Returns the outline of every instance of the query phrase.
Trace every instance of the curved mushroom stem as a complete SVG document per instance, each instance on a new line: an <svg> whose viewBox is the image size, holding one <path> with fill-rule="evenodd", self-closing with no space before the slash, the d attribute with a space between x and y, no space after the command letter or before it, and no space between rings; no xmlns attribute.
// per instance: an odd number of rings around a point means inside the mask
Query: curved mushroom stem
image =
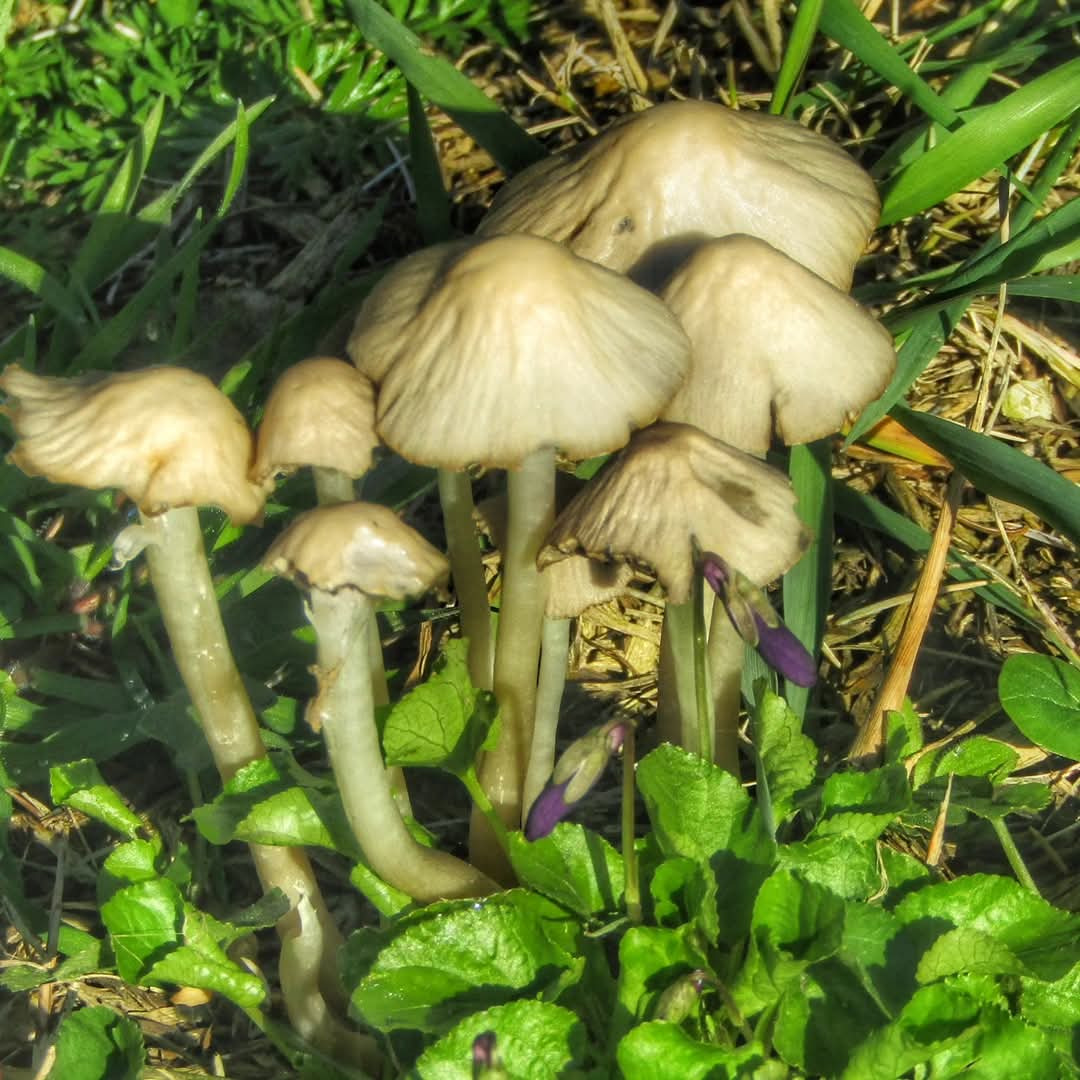
<svg viewBox="0 0 1080 1080"><path fill-rule="evenodd" d="M527 456L519 470L508 471L509 518L507 540L503 561L503 588L496 645L494 689L499 704L501 728L498 746L486 754L480 768L480 780L507 829L521 828L523 786L533 733L546 584L535 565L538 552L555 518L555 449L542 448ZM473 813L469 852L473 861L493 875L504 879L509 873L505 855L481 815Z"/></svg>
<svg viewBox="0 0 1080 1080"><path fill-rule="evenodd" d="M223 781L229 781L243 766L267 756L253 708L228 644L207 562L196 508L185 507L141 518L150 575L175 659ZM329 1054L349 1050L362 1065L376 1054L372 1041L348 1029L333 1015L328 1000L343 1011L345 1003L337 967L337 951L343 941L328 911L307 856L302 849L251 844L250 848L260 881L265 889L280 887L290 902L290 910L279 922L277 930L282 943L282 965L313 971L318 964L317 986L312 977L299 984L281 983L286 1010L298 1034ZM310 906L312 916L303 921L297 914L301 902Z"/></svg>
<svg viewBox="0 0 1080 1080"><path fill-rule="evenodd" d="M523 798L523 813L526 818L533 802L547 784L555 765L557 731L566 679L569 648L571 619L545 618L543 622L541 655L534 728L525 780Z"/></svg>
<svg viewBox="0 0 1080 1080"><path fill-rule="evenodd" d="M335 594L311 591L309 617L317 632L319 694L308 708L322 729L347 818L373 870L386 881L423 904L442 899L484 895L497 889L496 884L469 864L446 853L421 846L408 831L394 803L375 723L372 684L364 643L373 614L371 603L357 590L341 589Z"/></svg>
<svg viewBox="0 0 1080 1080"><path fill-rule="evenodd" d="M318 505L327 506L356 501L356 486L353 478L341 470L329 467L313 466L312 471ZM377 618L373 616L370 621L368 638L369 668L371 674L375 705L385 705L389 703L389 694ZM403 818L412 817L411 802L403 770L397 767L388 770L389 779L398 808Z"/></svg>
<svg viewBox="0 0 1080 1080"><path fill-rule="evenodd" d="M468 660L471 679L478 689L491 690L492 684L491 612L473 515L474 504L469 473L439 469L438 486L453 580L460 608L461 633L469 642Z"/></svg>

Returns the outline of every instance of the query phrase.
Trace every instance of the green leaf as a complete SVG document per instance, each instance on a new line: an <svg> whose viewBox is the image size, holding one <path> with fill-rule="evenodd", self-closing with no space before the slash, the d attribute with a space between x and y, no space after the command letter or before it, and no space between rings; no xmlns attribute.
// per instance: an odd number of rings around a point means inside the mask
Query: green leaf
<svg viewBox="0 0 1080 1080"><path fill-rule="evenodd" d="M776 823L781 824L794 814L794 797L812 784L816 773L817 749L813 741L803 734L801 720L780 696L768 690L758 695L752 721L753 740Z"/></svg>
<svg viewBox="0 0 1080 1080"><path fill-rule="evenodd" d="M951 775L969 777L981 777L993 783L998 783L1007 777L1016 767L1019 757L1013 748L1000 740L982 736L975 736L926 753L919 757L911 773L912 786L917 789L931 779Z"/></svg>
<svg viewBox="0 0 1080 1080"><path fill-rule="evenodd" d="M731 944L741 939L746 933L755 896L775 860L775 845L764 828L759 813L737 779L725 771L668 743L646 756L637 767L637 781L662 852L667 855L681 855L709 865L714 876L723 884L717 895L721 940Z"/></svg>
<svg viewBox="0 0 1080 1080"><path fill-rule="evenodd" d="M953 881L927 886L905 897L894 909L895 916L908 926L926 934L926 948L951 929L962 927L991 936L1008 949L1033 973L1050 980L1062 977L1080 958L1080 917L1054 907L1010 878L979 874L971 874Z"/></svg>
<svg viewBox="0 0 1080 1080"><path fill-rule="evenodd" d="M84 759L79 761L53 767L50 771L51 796L54 802L72 807L129 838L135 838L144 827L142 822L135 813L128 808L119 795L105 781L93 760Z"/></svg>
<svg viewBox="0 0 1080 1080"><path fill-rule="evenodd" d="M778 849L778 868L796 872L800 878L823 887L844 899L865 900L879 892L883 885L882 873L878 865L876 845L869 841L861 841L846 835L838 834L782 845Z"/></svg>
<svg viewBox="0 0 1080 1080"><path fill-rule="evenodd" d="M937 939L921 958L917 970L917 977L920 983L927 984L958 974L1012 975L1027 974L1024 966L1010 949L991 934L964 925L947 932Z"/></svg>
<svg viewBox="0 0 1080 1080"><path fill-rule="evenodd" d="M835 773L829 777L823 788L821 816L812 833L814 837L837 834L845 834L859 840L873 840L910 805L911 794L905 769L900 763L865 772L851 770Z"/></svg>
<svg viewBox="0 0 1080 1080"><path fill-rule="evenodd" d="M101 907L102 919L110 935L119 974L128 983L137 984L155 962L167 952L179 945L184 905L178 889L169 881L160 878L128 886L116 892Z"/></svg>
<svg viewBox="0 0 1080 1080"><path fill-rule="evenodd" d="M1036 654L1011 655L1003 666L999 677L998 690L1002 706L1018 729L1032 742L1046 750L1080 762L1080 670L1054 657Z"/></svg>
<svg viewBox="0 0 1080 1080"><path fill-rule="evenodd" d="M613 1020L612 1041L616 1041L634 1026L650 1018L659 998L680 976L708 967L708 960L686 928L672 931L649 927L636 926L629 929L620 941L616 1008Z"/></svg>
<svg viewBox="0 0 1080 1080"><path fill-rule="evenodd" d="M517 999L551 993L575 966L577 928L563 909L534 894L515 890L478 901L459 901L436 904L386 930L359 930L348 939L344 957L344 976L355 1012L368 1024L383 1032L407 1028L440 1035L472 1013Z"/></svg>
<svg viewBox="0 0 1080 1080"><path fill-rule="evenodd" d="M547 837L530 843L519 831L510 835L510 859L517 879L525 886L541 893L577 914L585 917L615 911L621 900L624 887L624 870L622 857L608 842L578 824L562 823Z"/></svg>
<svg viewBox="0 0 1080 1080"><path fill-rule="evenodd" d="M984 109L962 126L944 136L934 148L913 162L892 181L884 193L880 224L888 225L918 213L963 188L965 184L1004 164L1007 158L1023 149L1069 116L1080 102L1080 58L1065 63L1033 80L995 104Z"/></svg>
<svg viewBox="0 0 1080 1080"><path fill-rule="evenodd" d="M346 0L352 17L366 39L392 59L408 81L430 102L445 112L482 146L507 171L512 173L544 157L543 148L525 132L494 102L443 57L430 55L421 40L372 0Z"/></svg>
<svg viewBox="0 0 1080 1080"><path fill-rule="evenodd" d="M1027 456L995 439L925 412L919 412L897 405L890 412L907 429L949 458L965 477L987 494L1031 509L1075 542L1080 544L1080 487L1044 464Z"/></svg>
<svg viewBox="0 0 1080 1080"><path fill-rule="evenodd" d="M432 675L391 707L383 729L383 744L387 765L436 767L460 777L475 764L477 754L487 738L496 715L495 701L491 694L473 687L468 673L466 641L456 639L448 641Z"/></svg>
<svg viewBox="0 0 1080 1080"><path fill-rule="evenodd" d="M1025 1019L1046 1027L1074 1028L1080 1025L1080 962L1059 979L1049 982L1027 976L1020 980L1021 990L1020 1009Z"/></svg>
<svg viewBox="0 0 1080 1080"><path fill-rule="evenodd" d="M629 1078L677 1077L681 1080L733 1080L750 1076L757 1080L779 1080L786 1075L786 1071L777 1071L767 1060L763 1047L757 1041L729 1050L697 1041L679 1027L671 1023L655 1021L636 1026L618 1045L617 1060L622 1075Z"/></svg>
<svg viewBox="0 0 1080 1080"><path fill-rule="evenodd" d="M472 1045L477 1036L485 1032L492 1032L496 1035L495 1060L505 1076L523 1080L549 1080L553 1077L570 1075L574 1065L586 1056L586 1033L580 1019L566 1008L540 1001L514 1001L469 1016L423 1053L416 1063L414 1074L421 1080L472 1080L476 1075L472 1061Z"/></svg>
<svg viewBox="0 0 1080 1080"><path fill-rule="evenodd" d="M138 1080L143 1071L144 1045L138 1024L104 1006L81 1008L65 1018L60 1026L56 1043L56 1056L49 1074L69 1080Z"/></svg>
<svg viewBox="0 0 1080 1080"><path fill-rule="evenodd" d="M117 880L132 883L149 880L158 876L157 861L162 851L160 839L155 838L154 842L138 839L117 846L106 858L103 865L103 870Z"/></svg>

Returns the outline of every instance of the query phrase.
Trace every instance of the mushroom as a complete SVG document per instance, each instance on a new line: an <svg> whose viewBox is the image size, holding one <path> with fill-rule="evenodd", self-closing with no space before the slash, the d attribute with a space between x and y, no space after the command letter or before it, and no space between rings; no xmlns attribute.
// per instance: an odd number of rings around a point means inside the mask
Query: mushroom
<svg viewBox="0 0 1080 1080"><path fill-rule="evenodd" d="M209 379L192 371L171 367L66 378L40 377L11 364L0 376L0 388L9 396L3 410L10 419L18 441L8 458L25 472L54 482L91 488L118 487L138 506L141 522L118 537L117 551L145 550L159 607L179 671L193 702L222 780L267 755L254 712L229 648L207 562L196 507L209 504L224 510L237 525L260 518L264 491L247 479L253 451L251 434L239 412ZM281 887L291 907L276 927L282 942L282 964L299 976L282 986L288 1016L300 1034L330 1053L346 1052L354 1061L373 1061L371 1041L343 1027L326 1004L341 997L336 954L341 942L306 855L301 848L249 845L263 888Z"/></svg>
<svg viewBox="0 0 1080 1080"><path fill-rule="evenodd" d="M485 757L480 778L505 823L515 828L521 817L521 789L532 731L545 590L535 564L538 548L553 519L555 449L575 459L609 452L624 444L633 430L652 421L680 383L687 358L687 339L665 306L626 278L573 255L552 242L526 235L438 245L405 259L372 291L359 316L347 349L357 366L377 384L378 431L385 442L409 459L446 470L461 470L474 463L507 469L510 508L494 678L503 723L499 745Z"/></svg>
<svg viewBox="0 0 1080 1080"><path fill-rule="evenodd" d="M846 294L762 239L741 234L704 242L673 274L660 293L691 338L692 358L688 378L664 410L664 419L689 423L742 450L763 456L777 434L788 445L812 441L837 431L885 388L896 365L891 336L870 314ZM719 747L727 746L726 761L735 762L744 643L720 608L714 608L708 648ZM670 737L681 722L670 696L660 692L659 728ZM661 686L666 685L667 651L661 661Z"/></svg>
<svg viewBox="0 0 1080 1080"><path fill-rule="evenodd" d="M296 582L309 596L308 616L317 633L319 691L307 712L314 728L322 730L347 817L371 867L383 879L420 902L490 893L498 886L474 868L449 854L422 846L413 838L397 809L384 762L375 718L371 676L365 648L375 598L402 600L425 592L447 575L449 567L444 557L389 509L376 504L344 503L314 509L298 517L270 547L263 566Z"/></svg>
<svg viewBox="0 0 1080 1080"><path fill-rule="evenodd" d="M318 503L323 506L355 499L354 483L370 469L374 452L380 443L375 432L375 402L373 384L351 364L338 358L320 356L305 359L287 368L272 387L256 437L252 480L265 487L273 483L274 475L293 472L302 467L312 467ZM376 705L386 705L389 701L378 622L374 617L369 622L368 650ZM391 782L400 811L407 817L412 813L407 788L401 769L390 769Z"/></svg>
<svg viewBox="0 0 1080 1080"><path fill-rule="evenodd" d="M370 470L373 453L379 444L375 429L375 407L373 386L353 365L333 357L311 357L289 367L277 380L269 396L257 434L255 458L250 475L257 484L268 485L276 474L292 472L301 467L312 466L320 504L354 500L353 481Z"/></svg>
<svg viewBox="0 0 1080 1080"><path fill-rule="evenodd" d="M688 377L662 412L664 418L694 425L741 450L763 456L772 444L774 432L788 445L808 442L836 432L885 389L896 365L891 335L855 300L765 241L746 235L734 235L703 243L676 271L660 293L687 333L693 346Z"/></svg>
<svg viewBox="0 0 1080 1080"><path fill-rule="evenodd" d="M480 236L527 232L563 243L576 254L627 274L651 288L659 284L703 239L748 232L770 243L843 291L850 287L853 268L878 220L879 202L873 180L852 158L826 138L784 118L697 101L668 102L618 120L603 133L531 166L503 186L477 231Z"/></svg>
<svg viewBox="0 0 1080 1080"><path fill-rule="evenodd" d="M786 478L754 457L730 447L690 425L661 422L637 433L562 513L549 534L538 560L542 568L567 556L584 554L593 559L645 564L653 569L667 593L665 632L675 662L683 746L707 753L712 731L697 730L701 719L695 685L701 681L687 667L694 653L692 601L701 584L695 580L695 546L714 551L756 584L765 584L795 563L809 540L796 511L796 498Z"/></svg>

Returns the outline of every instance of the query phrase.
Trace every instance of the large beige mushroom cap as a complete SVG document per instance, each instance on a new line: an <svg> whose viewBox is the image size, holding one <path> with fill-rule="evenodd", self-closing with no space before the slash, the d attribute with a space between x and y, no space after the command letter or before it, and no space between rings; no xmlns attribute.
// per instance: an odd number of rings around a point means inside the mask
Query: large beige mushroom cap
<svg viewBox="0 0 1080 1080"><path fill-rule="evenodd" d="M378 387L378 431L384 442L412 461L453 470L472 464L514 468L537 448L555 446L575 459L600 454L624 445L632 430L650 423L682 382L690 349L682 329L663 303L622 276L577 257L555 243L530 236L507 236L485 241L467 241L435 246L405 259L382 280L363 305L348 345L349 356Z"/></svg>
<svg viewBox="0 0 1080 1080"><path fill-rule="evenodd" d="M770 467L686 424L660 423L636 434L629 443L560 514L537 561L543 567L568 555L584 554L596 559L645 564L654 569L673 604L689 600L693 575L692 540L705 550L714 551L756 583L763 584L780 575L799 559L810 537L796 512L796 497L786 478Z"/></svg>
<svg viewBox="0 0 1080 1080"><path fill-rule="evenodd" d="M262 562L265 568L299 582L303 587L329 593L351 588L372 597L401 600L420 595L447 578L450 567L445 557L384 505L356 502L319 507L300 515L273 544Z"/></svg>
<svg viewBox="0 0 1080 1080"><path fill-rule="evenodd" d="M689 423L747 452L763 455L772 443L773 428L787 444L801 444L834 433L886 388L896 365L891 335L853 299L764 241L739 234L702 245L673 276L661 294L692 340L691 374L662 413L665 419Z"/></svg>
<svg viewBox="0 0 1080 1080"><path fill-rule="evenodd" d="M0 376L0 388L10 397L3 410L10 417L18 440L9 459L27 474L44 476L52 482L92 488L119 488L146 514L156 514L173 507L212 505L221 508L238 525L261 517L264 498L262 490L247 479L253 453L252 436L241 414L211 380L192 371L170 366L106 375L97 373L71 378L41 377L10 364Z"/></svg>
<svg viewBox="0 0 1080 1080"><path fill-rule="evenodd" d="M371 466L373 450L379 445L375 430L375 404L373 386L354 366L340 359L329 357L312 357L291 366L277 380L267 401L263 419L258 429L252 478L258 483L266 483L276 474L307 466L335 469L353 478L363 476Z"/></svg>
<svg viewBox="0 0 1080 1080"><path fill-rule="evenodd" d="M704 238L745 232L762 238L841 289L849 289L854 266L878 220L879 202L873 180L852 158L826 138L786 119L702 102L670 102L623 118L597 137L529 167L502 188L478 230L479 236L527 232L563 243L576 254L654 286Z"/></svg>

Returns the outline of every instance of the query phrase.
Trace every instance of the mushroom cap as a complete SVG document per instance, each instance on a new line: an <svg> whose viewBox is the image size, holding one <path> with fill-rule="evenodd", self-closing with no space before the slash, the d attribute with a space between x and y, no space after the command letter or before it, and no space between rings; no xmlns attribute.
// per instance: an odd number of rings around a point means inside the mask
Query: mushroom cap
<svg viewBox="0 0 1080 1080"><path fill-rule="evenodd" d="M660 295L682 323L692 343L691 373L661 414L666 419L691 424L739 448L762 456L771 444L774 427L786 444L804 443L834 433L884 390L896 367L892 336L853 299L764 241L750 236L735 235L704 243L676 272Z"/></svg>
<svg viewBox="0 0 1080 1080"><path fill-rule="evenodd" d="M363 476L371 466L373 452L379 443L375 430L375 406L374 391L370 381L345 360L329 357L314 357L303 360L287 369L277 380L267 401L263 418L258 430L252 477L259 484L269 482L276 473L292 471L304 465L336 469L353 478Z"/></svg>
<svg viewBox="0 0 1080 1080"><path fill-rule="evenodd" d="M404 259L376 287L363 305L347 347L351 359L377 386L378 431L384 442L412 461L447 469L462 469L473 463L513 469L540 447L555 446L574 459L608 452L624 445L632 430L652 422L680 384L689 361L689 342L664 303L616 273L579 258L553 242L525 235L437 245Z"/></svg>
<svg viewBox="0 0 1080 1080"><path fill-rule="evenodd" d="M520 232L543 236L565 244L574 253L631 276L652 288L702 239L744 232L763 238L842 290L850 287L853 268L877 222L880 206L873 180L847 153L824 137L786 119L705 102L668 102L623 118L597 136L527 168L502 188L477 232L482 236Z"/></svg>
<svg viewBox="0 0 1080 1080"><path fill-rule="evenodd" d="M545 616L552 619L575 618L588 608L625 595L637 575L628 564L594 560L582 555L571 555L550 563L541 572L547 584ZM508 499L504 493L484 500L475 507L475 515L482 530L488 533L494 545L504 551L508 526ZM557 478L567 475L560 473Z"/></svg>
<svg viewBox="0 0 1080 1080"><path fill-rule="evenodd" d="M271 546L261 564L267 569L297 582L301 587L328 593L349 589L364 593L367 597L403 600L423 593L448 577L449 565L445 557L390 509L378 504L357 502L318 507L298 516Z"/></svg>
<svg viewBox="0 0 1080 1080"><path fill-rule="evenodd" d="M10 396L2 411L10 417L18 441L8 458L28 475L42 475L52 482L92 488L118 487L146 514L155 514L176 506L212 505L221 508L238 525L260 519L265 492L247 479L253 453L253 438L241 414L211 380L198 373L178 367L160 367L110 374L93 373L71 378L42 377L10 364L0 376L0 388Z"/></svg>
<svg viewBox="0 0 1080 1080"><path fill-rule="evenodd" d="M558 517L537 560L542 568L568 555L584 554L596 559L646 564L653 568L674 604L689 600L693 575L692 539L703 549L714 551L756 583L765 584L796 563L809 541L809 534L796 512L796 497L786 477L755 458L714 439L693 426L663 422L638 432Z"/></svg>

